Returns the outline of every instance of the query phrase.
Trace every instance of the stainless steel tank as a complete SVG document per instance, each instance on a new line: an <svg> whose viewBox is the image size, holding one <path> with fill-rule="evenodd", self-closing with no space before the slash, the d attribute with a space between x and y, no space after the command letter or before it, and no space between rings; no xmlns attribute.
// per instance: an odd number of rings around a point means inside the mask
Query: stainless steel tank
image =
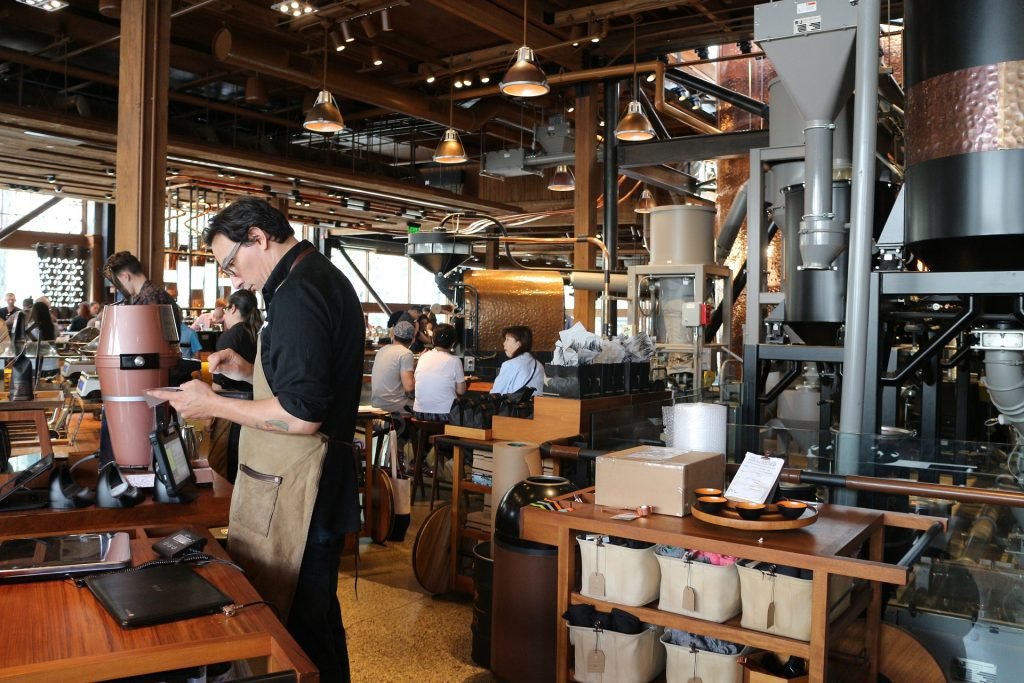
<svg viewBox="0 0 1024 683"><path fill-rule="evenodd" d="M1020 38L1024 20L1024 3L1019 0L906 0L905 75L907 98L906 238L912 249L932 270L1019 269L1024 236L1024 41Z"/></svg>

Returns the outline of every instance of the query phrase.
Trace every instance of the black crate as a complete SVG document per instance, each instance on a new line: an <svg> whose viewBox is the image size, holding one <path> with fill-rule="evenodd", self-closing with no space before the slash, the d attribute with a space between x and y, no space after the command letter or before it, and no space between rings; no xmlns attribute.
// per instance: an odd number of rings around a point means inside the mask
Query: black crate
<svg viewBox="0 0 1024 683"><path fill-rule="evenodd" d="M545 364L545 376L544 393L570 398L582 398L598 396L602 394L602 366L596 365L572 366L560 366Z"/></svg>
<svg viewBox="0 0 1024 683"><path fill-rule="evenodd" d="M637 362L627 361L625 364L625 387L626 393L636 393L648 391L652 388L650 376L651 369L650 362Z"/></svg>
<svg viewBox="0 0 1024 683"><path fill-rule="evenodd" d="M622 363L609 363L596 366L601 368L602 376L602 393L605 395L625 394L625 365Z"/></svg>

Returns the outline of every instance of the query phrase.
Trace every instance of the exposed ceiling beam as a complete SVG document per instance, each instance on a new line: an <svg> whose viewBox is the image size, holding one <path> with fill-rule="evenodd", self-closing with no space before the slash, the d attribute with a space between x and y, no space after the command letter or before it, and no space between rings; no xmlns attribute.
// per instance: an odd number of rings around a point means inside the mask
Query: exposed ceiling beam
<svg viewBox="0 0 1024 683"><path fill-rule="evenodd" d="M518 45L523 40L523 17L515 14L492 2L480 0L470 3L453 0L425 0L430 4L460 19ZM535 49L546 44L565 42L566 36L528 24L527 31L527 44ZM546 57L568 69L579 69L581 62L579 53L569 46L544 52Z"/></svg>
<svg viewBox="0 0 1024 683"><path fill-rule="evenodd" d="M0 244L11 235L20 228L38 217L63 200L63 197L53 197L23 216L4 227L0 232Z"/></svg>

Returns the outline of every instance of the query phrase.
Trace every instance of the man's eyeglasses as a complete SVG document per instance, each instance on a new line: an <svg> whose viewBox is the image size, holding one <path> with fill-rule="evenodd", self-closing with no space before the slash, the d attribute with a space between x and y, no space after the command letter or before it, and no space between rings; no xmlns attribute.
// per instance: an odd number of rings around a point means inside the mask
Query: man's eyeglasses
<svg viewBox="0 0 1024 683"><path fill-rule="evenodd" d="M246 243L243 241L235 244L235 245L229 253L223 264L220 264L220 269L229 277L235 277L236 275L233 269L233 264L239 249Z"/></svg>

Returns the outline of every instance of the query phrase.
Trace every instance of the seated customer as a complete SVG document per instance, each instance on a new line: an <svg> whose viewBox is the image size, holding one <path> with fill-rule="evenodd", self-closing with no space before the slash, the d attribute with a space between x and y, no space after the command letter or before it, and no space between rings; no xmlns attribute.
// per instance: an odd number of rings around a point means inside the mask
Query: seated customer
<svg viewBox="0 0 1024 683"><path fill-rule="evenodd" d="M224 325L226 330L226 326L224 319L227 305L225 301L221 299L216 299L213 311L205 312L198 316L191 326L193 330L200 331L213 329L215 325Z"/></svg>
<svg viewBox="0 0 1024 683"><path fill-rule="evenodd" d="M498 375L493 384L491 393L500 394L513 393L526 386L532 386L538 395L543 393L545 375L543 365L531 355L532 345L532 332L528 326L511 326L503 330L503 350L509 359L502 364Z"/></svg>
<svg viewBox="0 0 1024 683"><path fill-rule="evenodd" d="M72 318L68 330L70 332L77 332L85 328L93 316L88 303L83 302L79 304L76 316Z"/></svg>
<svg viewBox="0 0 1024 683"><path fill-rule="evenodd" d="M441 323L433 332L434 347L419 358L415 373L416 396L413 408L415 416L420 419L447 423L454 398L466 392L466 381L461 360L450 353L456 342L456 333L453 326Z"/></svg>
<svg viewBox="0 0 1024 683"><path fill-rule="evenodd" d="M416 333L414 326L405 320L396 324L392 331L393 343L383 346L376 354L373 364L371 380L371 406L397 414L407 413L406 406L412 402L409 396L415 388L414 359L409 347Z"/></svg>

